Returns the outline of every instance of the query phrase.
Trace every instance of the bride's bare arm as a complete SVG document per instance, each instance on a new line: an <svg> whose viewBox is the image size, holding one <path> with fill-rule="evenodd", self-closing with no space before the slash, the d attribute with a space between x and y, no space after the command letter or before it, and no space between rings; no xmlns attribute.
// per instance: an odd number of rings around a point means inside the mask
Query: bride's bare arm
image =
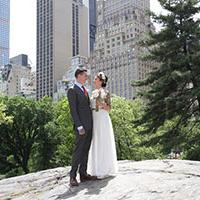
<svg viewBox="0 0 200 200"><path fill-rule="evenodd" d="M106 98L105 101L104 106L103 104L103 109L104 109L109 112L111 109L111 98L109 93L108 93Z"/></svg>

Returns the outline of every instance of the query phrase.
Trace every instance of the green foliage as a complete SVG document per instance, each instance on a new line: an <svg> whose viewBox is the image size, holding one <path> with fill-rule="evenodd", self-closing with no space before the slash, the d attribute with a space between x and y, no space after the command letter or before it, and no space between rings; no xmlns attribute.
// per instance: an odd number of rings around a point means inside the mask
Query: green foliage
<svg viewBox="0 0 200 200"><path fill-rule="evenodd" d="M146 127L143 133L151 134L152 144L157 142L163 146L163 150L166 152L175 146L185 146L186 140L185 134L182 130L186 127L192 132L191 120L195 123L199 124L200 106L200 40L200 20L194 16L199 13L200 9L199 0L178 0L159 0L163 8L167 10L167 15L158 15L152 14L153 21L162 25L162 29L158 33L152 32L147 40L141 43L149 49L149 53L146 57L146 59L158 63L155 68L150 74L148 78L135 84L138 86L148 86L149 90L140 94L146 99L147 104L143 117L139 120L139 124L143 124Z"/></svg>
<svg viewBox="0 0 200 200"><path fill-rule="evenodd" d="M59 166L70 165L72 152L74 141L74 134L72 122L67 99L65 98L54 104L51 99L46 97L39 101L32 100L21 97L1 97L0 102L1 105L0 110L1 121L0 128L0 137L1 141L0 148L0 174L7 174L7 176L19 175L26 173L50 168ZM6 116L13 116L11 117Z"/></svg>
<svg viewBox="0 0 200 200"><path fill-rule="evenodd" d="M12 122L12 117L10 116L6 116L5 110L6 112L6 107L1 101L0 106L0 125L3 124L13 123Z"/></svg>
<svg viewBox="0 0 200 200"><path fill-rule="evenodd" d="M51 99L47 97L46 97L41 100L37 102L34 103L38 105L38 116L41 117L40 121L43 121L43 126L41 122L40 123L42 126L39 134L35 141L30 158L30 167L31 171L35 171L47 169L53 167L51 160L54 155L58 140L57 135L55 124L53 123L54 117L53 112L54 114L54 107L53 103Z"/></svg>
<svg viewBox="0 0 200 200"><path fill-rule="evenodd" d="M141 116L143 111L142 110L142 101L138 99L137 99L133 101L124 99L124 98L119 97L115 97L113 98L112 99L112 109L110 115L112 120L115 137L116 142L117 154L119 160L129 159L130 160L134 160L151 159L160 157L159 148L147 147L143 146L142 143L144 138L139 135L138 136L138 132L143 131L144 127L140 126L134 127L133 121Z"/></svg>
<svg viewBox="0 0 200 200"><path fill-rule="evenodd" d="M40 102L34 102L36 101L26 99L22 97L4 97L0 99L6 106L6 114L12 116L13 116L12 123L6 124L1 124L0 127L1 132L0 137L1 141L0 148L0 162L1 160L0 170L6 172L10 171L14 169L22 168L25 174L29 172L29 161L31 153L36 142L44 133L44 128L47 123L51 120L51 113L49 105L47 99Z"/></svg>
<svg viewBox="0 0 200 200"><path fill-rule="evenodd" d="M57 149L53 158L53 162L55 166L61 166L70 165L71 163L71 159L74 143L75 135L74 133L72 120L71 116L68 102L66 98L64 98L61 100L55 105L54 110L54 123L56 124L57 128L57 134L59 138L59 142L57 148Z"/></svg>
<svg viewBox="0 0 200 200"><path fill-rule="evenodd" d="M112 109L110 115L112 120L114 132L115 134L116 143L118 159L129 159L133 157L134 152L133 150L135 144L136 146L139 142L138 137L137 139L136 134L133 130L133 124L131 123L133 119L134 115L133 114L133 109L131 104L132 103L127 100L123 99L119 97L116 97L112 99Z"/></svg>
<svg viewBox="0 0 200 200"><path fill-rule="evenodd" d="M200 125L199 121L197 122L196 118L195 120L191 120L188 126L182 128L182 132L185 138L184 142L182 146L183 153L184 159L193 160L199 160L200 162L200 153L199 155L200 149L200 138L199 140L200 134Z"/></svg>

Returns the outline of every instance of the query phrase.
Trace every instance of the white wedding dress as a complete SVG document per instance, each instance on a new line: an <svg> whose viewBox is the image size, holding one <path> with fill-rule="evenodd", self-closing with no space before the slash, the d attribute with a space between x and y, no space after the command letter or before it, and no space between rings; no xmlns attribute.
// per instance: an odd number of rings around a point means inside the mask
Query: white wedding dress
<svg viewBox="0 0 200 200"><path fill-rule="evenodd" d="M112 123L109 114L106 110L101 109L97 110L99 111L93 110L93 136L89 153L88 162L88 170L89 174L97 176L99 178L104 178L116 174L118 169L117 164L117 160L116 149L113 130ZM92 94L91 101L92 108L96 108L96 101ZM103 91L103 88L99 89Z"/></svg>

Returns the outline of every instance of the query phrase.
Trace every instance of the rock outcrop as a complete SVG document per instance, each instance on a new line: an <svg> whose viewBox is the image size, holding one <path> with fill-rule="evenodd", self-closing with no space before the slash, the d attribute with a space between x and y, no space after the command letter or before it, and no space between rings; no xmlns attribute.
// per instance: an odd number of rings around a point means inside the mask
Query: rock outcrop
<svg viewBox="0 0 200 200"><path fill-rule="evenodd" d="M119 173L115 176L106 178L102 180L88 182L79 184L79 187L70 188L68 184L69 182L69 167L63 168L58 168L39 172L17 177L6 179L0 181L0 200L7 200L11 199L16 200L62 200L66 199L83 200L128 200L200 200L200 162L177 160L148 160L139 162L131 161L119 161Z"/></svg>

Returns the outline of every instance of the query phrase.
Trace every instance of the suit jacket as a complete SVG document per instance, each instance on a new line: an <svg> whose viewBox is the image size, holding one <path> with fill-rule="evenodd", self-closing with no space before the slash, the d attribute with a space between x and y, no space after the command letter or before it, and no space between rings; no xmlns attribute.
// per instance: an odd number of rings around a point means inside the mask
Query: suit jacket
<svg viewBox="0 0 200 200"><path fill-rule="evenodd" d="M76 130L77 132L77 128L80 126L83 126L85 130L91 130L93 125L92 115L92 111L90 107L90 99L84 93L77 85L74 85L74 87L69 89L68 92L67 96L68 98L70 109L70 110L72 117Z"/></svg>

